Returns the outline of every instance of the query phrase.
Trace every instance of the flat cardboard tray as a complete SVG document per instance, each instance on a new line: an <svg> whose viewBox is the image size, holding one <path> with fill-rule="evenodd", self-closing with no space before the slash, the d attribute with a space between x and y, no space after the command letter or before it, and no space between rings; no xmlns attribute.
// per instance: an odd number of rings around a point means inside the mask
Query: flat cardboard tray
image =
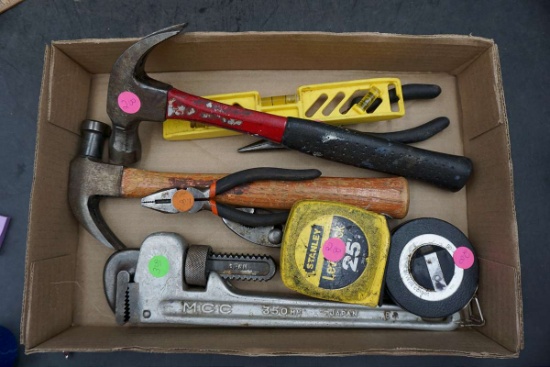
<svg viewBox="0 0 550 367"><path fill-rule="evenodd" d="M295 90L299 85L379 77L400 77L403 83L432 83L440 85L443 92L436 100L407 102L405 118L355 126L361 131L393 131L415 126L439 116L447 116L451 122L449 129L416 146L470 157L474 163L474 173L466 188L455 194L418 182L410 181L410 210L407 219L429 216L446 220L466 232L477 250L481 271L478 295L487 324L480 328L465 328L450 332L382 330L250 329L165 327L118 327L103 295L102 270L111 250L101 245L76 223L67 202L68 165L77 152L80 122L86 118L109 122L105 107L109 72L114 61L135 39L59 41L46 48L38 125L35 167L29 225L21 340L27 353L61 351L100 351L131 350L157 352L214 353L249 355L356 355L361 354L428 355L456 355L482 357L517 357L523 345L523 328L519 252L514 204L509 139L497 47L491 40L465 36L411 36L365 33L337 34L319 33L189 33L166 42L153 51L146 66L151 75L189 93L203 95L256 90L263 96L286 94ZM169 142L162 139L162 124L143 122L140 129L144 157L134 167L159 171L223 173L259 166L320 169L325 176L375 177L383 174L346 166L291 151L239 155L235 149L256 140L249 135L205 140ZM226 229L220 220L207 211L192 215L166 215L141 208L137 199L102 199L101 209L106 221L123 242L135 248L152 232L171 231L182 234L190 243L211 245L219 252L266 253L278 258L277 251L249 244ZM237 283L236 287L288 294L278 276L268 283ZM392 227L401 221L390 221Z"/></svg>

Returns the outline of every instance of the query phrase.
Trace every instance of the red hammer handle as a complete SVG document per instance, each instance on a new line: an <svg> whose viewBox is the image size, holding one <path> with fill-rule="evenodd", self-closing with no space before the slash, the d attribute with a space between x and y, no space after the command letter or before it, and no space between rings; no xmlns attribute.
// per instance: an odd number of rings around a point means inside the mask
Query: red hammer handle
<svg viewBox="0 0 550 367"><path fill-rule="evenodd" d="M453 191L458 191L465 185L473 169L471 160L465 157L430 151L352 130L298 118L277 116L219 103L179 91L171 88L167 93L168 98L166 118L177 118L200 122L263 137L294 150L342 163L392 174L422 180Z"/></svg>
<svg viewBox="0 0 550 367"><path fill-rule="evenodd" d="M287 118L246 109L240 107L224 104L186 93L176 89L168 90L167 103L166 119L175 119L190 120L199 122L241 132L260 136L279 143L281 142L285 130Z"/></svg>
<svg viewBox="0 0 550 367"><path fill-rule="evenodd" d="M290 209L295 202L299 200L309 199L331 201L337 201L361 207L368 210L389 215L394 218L402 218L407 215L409 204L409 194L407 180L401 177L389 178L357 178L321 177L314 180L302 181L261 181L239 186L215 198L220 203L236 206L275 209ZM140 198L166 188L206 187L226 175L222 174L164 173L127 168L123 172L121 187L121 196L125 197Z"/></svg>

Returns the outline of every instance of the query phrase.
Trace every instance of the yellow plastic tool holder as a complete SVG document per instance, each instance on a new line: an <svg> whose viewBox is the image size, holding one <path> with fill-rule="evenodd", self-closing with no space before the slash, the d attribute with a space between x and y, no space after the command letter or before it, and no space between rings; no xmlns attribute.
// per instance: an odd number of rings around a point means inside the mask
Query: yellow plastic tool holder
<svg viewBox="0 0 550 367"><path fill-rule="evenodd" d="M257 91L225 94L206 96L206 98L230 105L237 105L245 108L282 116L305 118L320 121L334 125L345 125L394 119L402 117L405 113L400 79L395 78L378 78L372 79L359 80L302 86L298 88L295 102L289 103L284 102L284 96L262 99ZM202 139L236 135L240 133L212 126L181 120L167 119L163 125L163 135L165 140L185 140ZM372 86L379 89L382 102L372 113L368 113L358 108L352 108L351 100L367 93ZM395 89L398 99L397 103L392 106L389 97L389 89ZM267 100L272 100L273 103L261 104Z"/></svg>

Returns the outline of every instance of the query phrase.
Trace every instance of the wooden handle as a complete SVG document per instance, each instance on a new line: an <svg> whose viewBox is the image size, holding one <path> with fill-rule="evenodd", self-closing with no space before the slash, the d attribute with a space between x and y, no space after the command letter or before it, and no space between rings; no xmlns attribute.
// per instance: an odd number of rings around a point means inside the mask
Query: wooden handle
<svg viewBox="0 0 550 367"><path fill-rule="evenodd" d="M407 180L401 177L389 178L355 178L322 177L312 180L295 182L287 181L263 181L242 185L216 197L218 202L235 206L274 209L290 209L295 202L299 200L309 199L341 202L357 206L371 211L388 215L393 218L402 218L407 215L409 203L409 194ZM123 197L140 198L161 190L170 188L201 187L207 187L213 182L226 175L224 174L165 173L126 168L123 173L121 192Z"/></svg>

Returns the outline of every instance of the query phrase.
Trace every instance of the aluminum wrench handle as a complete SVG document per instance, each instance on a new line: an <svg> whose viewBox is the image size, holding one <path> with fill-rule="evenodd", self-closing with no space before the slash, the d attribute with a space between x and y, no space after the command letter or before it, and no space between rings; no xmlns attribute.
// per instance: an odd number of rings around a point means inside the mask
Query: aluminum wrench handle
<svg viewBox="0 0 550 367"><path fill-rule="evenodd" d="M440 322L427 321L396 306L385 305L375 308L309 299L298 297L284 297L262 293L245 292L236 289L224 281L215 273L211 272L205 289L190 289L184 282L183 267L187 249L187 244L181 236L173 233L157 233L148 237L141 246L133 283L129 281L128 271L118 272L117 294L127 295L124 299L117 297L117 310L121 304L127 305L126 316L123 321L132 324L166 324L247 327L334 328L383 328L443 331L457 329L461 316L457 313ZM152 275L149 268L151 260L159 256L165 256L169 262L169 269L165 276L159 277Z"/></svg>

